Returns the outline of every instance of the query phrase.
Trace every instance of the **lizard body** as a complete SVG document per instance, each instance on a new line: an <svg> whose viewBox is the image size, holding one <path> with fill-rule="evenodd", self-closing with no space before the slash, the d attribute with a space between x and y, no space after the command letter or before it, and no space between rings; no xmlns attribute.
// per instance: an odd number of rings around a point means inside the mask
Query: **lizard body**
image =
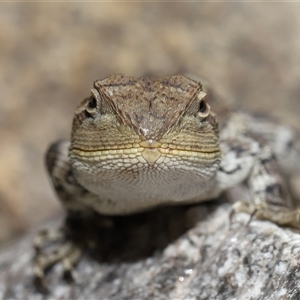
<svg viewBox="0 0 300 300"><path fill-rule="evenodd" d="M47 167L57 193L68 214L96 212L102 215L124 215L140 212L157 206L194 203L213 199L229 188L245 181L248 182L252 203L236 202L233 207L233 211L243 211L263 219L299 228L299 210L293 209L282 175L295 174L300 172L300 149L298 132L291 128L247 113L222 111L219 128L217 117L206 101L206 93L201 83L184 76L173 76L159 79L151 78L136 78L119 75L115 75L95 82L90 96L82 101L76 110L73 122L71 141L59 141L51 146L46 154ZM67 246L59 254L50 256L39 254L35 262L34 270L35 276L42 282L45 268L63 258L65 268L70 270L80 255ZM39 252L49 240L64 239L60 231L57 235L44 232L35 239L35 247ZM207 98L219 110L222 105L215 99Z"/></svg>

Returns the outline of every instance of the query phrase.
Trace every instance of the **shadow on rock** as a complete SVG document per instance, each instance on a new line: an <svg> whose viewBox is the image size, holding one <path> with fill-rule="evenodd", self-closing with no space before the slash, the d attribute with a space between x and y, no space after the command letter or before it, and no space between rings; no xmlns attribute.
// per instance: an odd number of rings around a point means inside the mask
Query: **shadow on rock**
<svg viewBox="0 0 300 300"><path fill-rule="evenodd" d="M105 217L99 214L94 213L86 219L81 219L72 217L66 220L66 223L70 233L70 238L76 242L87 253L99 262L128 262L135 261L149 257L156 251L161 251L175 240L185 233L189 229L195 226L197 222L205 219L216 207L216 201L203 205L196 205L165 207L160 207L154 210L142 213L119 217Z"/></svg>

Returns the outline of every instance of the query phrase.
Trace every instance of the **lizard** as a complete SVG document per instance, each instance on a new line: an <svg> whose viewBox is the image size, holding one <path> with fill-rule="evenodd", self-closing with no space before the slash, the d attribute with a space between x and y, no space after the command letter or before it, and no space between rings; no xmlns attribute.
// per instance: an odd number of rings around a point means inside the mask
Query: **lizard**
<svg viewBox="0 0 300 300"><path fill-rule="evenodd" d="M43 292L47 289L44 283L45 270L59 261L63 262L64 272L72 277L72 271L81 256L81 250L68 239L68 225L71 219L88 218L92 212L104 217L130 215L164 205L177 205L198 203L216 198L228 189L247 181L251 202L239 201L233 204L232 213L244 212L261 219L269 220L277 224L300 228L300 210L293 205L286 187L289 177L300 172L300 145L299 132L293 128L260 116L226 108L223 102L213 97L201 82L182 75L176 75L161 78L147 77L136 78L118 74L94 82L90 95L81 102L75 111L70 141L60 140L51 145L46 154L46 165L54 188L67 214L65 225L60 229L43 230L34 238L34 246L37 253L32 270L37 284ZM62 243L57 249L49 253L44 253L43 249L50 243L59 241Z"/></svg>

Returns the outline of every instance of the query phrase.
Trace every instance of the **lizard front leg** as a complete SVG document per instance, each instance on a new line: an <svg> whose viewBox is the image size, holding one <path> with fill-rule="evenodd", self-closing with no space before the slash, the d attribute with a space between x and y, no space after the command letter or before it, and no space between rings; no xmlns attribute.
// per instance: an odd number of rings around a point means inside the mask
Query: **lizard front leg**
<svg viewBox="0 0 300 300"><path fill-rule="evenodd" d="M233 186L238 182L246 180L249 186L250 196L251 202L239 201L233 205L233 212L245 212L260 219L265 219L281 225L285 225L297 228L300 228L300 211L292 207L291 201L286 189L277 164L276 159L270 147L266 144L260 143L246 137L239 139L232 139L222 142L223 158L217 178L219 187L223 189Z"/></svg>
<svg viewBox="0 0 300 300"><path fill-rule="evenodd" d="M300 172L300 131L297 129L282 123L279 121L269 116L257 114L251 114L239 111L231 113L227 117L221 132L221 139L240 136L249 136L256 140L262 141L263 143L267 144L271 147L274 154L281 173L284 177L284 180L294 204L299 205L299 194L295 191L295 187L291 184L291 180L296 176L299 176Z"/></svg>
<svg viewBox="0 0 300 300"><path fill-rule="evenodd" d="M241 211L252 214L254 216L260 219L264 219L269 220L280 225L285 225L300 229L300 211L292 206L290 197L285 186L285 182L279 172L279 168L277 164L275 156L268 145L262 147L249 175L248 182L250 190L250 199L252 199L252 203L248 203L240 201L234 204L233 209L236 211Z"/></svg>
<svg viewBox="0 0 300 300"><path fill-rule="evenodd" d="M36 251L36 255L33 266L33 270L36 286L39 291L46 293L47 289L44 280L46 270L58 262L62 262L66 277L73 279L72 272L73 268L81 257L81 250L77 244L72 240L72 229L70 224L74 224L74 221L85 218L89 215L89 210L81 201L86 198L93 197L88 191L78 184L73 175L71 167L68 158L69 141L58 141L50 146L46 154L46 166L55 190L67 212L67 216L64 227L56 229L49 229L41 231L34 239L34 246ZM53 250L53 244L57 245ZM50 245L50 252L48 249Z"/></svg>

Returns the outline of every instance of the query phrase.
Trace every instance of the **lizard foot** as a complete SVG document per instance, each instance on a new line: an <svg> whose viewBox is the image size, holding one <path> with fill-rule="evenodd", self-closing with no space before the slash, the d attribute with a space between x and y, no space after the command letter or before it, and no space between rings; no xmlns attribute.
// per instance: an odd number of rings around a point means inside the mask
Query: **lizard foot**
<svg viewBox="0 0 300 300"><path fill-rule="evenodd" d="M46 294L49 292L45 282L45 272L57 263L60 262L62 263L64 271L64 277L70 281L74 281L73 268L78 262L81 256L81 249L76 245L72 242L66 240L65 232L61 229L52 229L50 230L43 230L35 237L34 241L34 245L36 252L36 256L33 264L34 282L37 289L40 293ZM49 245L53 243L59 244L53 249L53 245ZM44 252L45 248L51 248Z"/></svg>
<svg viewBox="0 0 300 300"><path fill-rule="evenodd" d="M279 225L289 226L300 230L300 208L294 209L289 209L285 207L276 206L264 204L256 205L242 201L235 202L232 207L232 210L230 214L230 218L231 222L236 213L241 212L247 213L251 216L248 224L250 223L253 217L264 220L268 220Z"/></svg>

